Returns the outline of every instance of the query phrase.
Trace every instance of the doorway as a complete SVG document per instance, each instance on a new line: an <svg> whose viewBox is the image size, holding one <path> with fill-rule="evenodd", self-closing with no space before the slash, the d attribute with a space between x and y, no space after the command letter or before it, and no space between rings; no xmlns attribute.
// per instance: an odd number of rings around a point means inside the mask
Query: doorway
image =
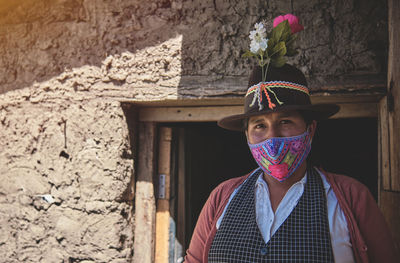
<svg viewBox="0 0 400 263"><path fill-rule="evenodd" d="M228 131L221 128L214 122L205 122L201 123L176 123L171 126L179 129L175 136L181 137L180 143L184 145L184 156L176 159L180 162L184 162L184 169L185 179L184 189L177 188L178 182L175 182L177 192L184 191L184 236L180 236L183 252L187 249L200 212L210 193L220 183L228 179L244 175L257 167L250 153L243 133ZM320 167L329 172L344 174L353 177L367 186L376 200L378 193L378 127L376 118L344 118L342 119L331 119L319 122L316 134L313 140L312 150L310 157L315 166ZM181 205L176 197L173 206L177 208ZM177 233L182 225L177 224ZM179 149L178 145L172 149Z"/></svg>

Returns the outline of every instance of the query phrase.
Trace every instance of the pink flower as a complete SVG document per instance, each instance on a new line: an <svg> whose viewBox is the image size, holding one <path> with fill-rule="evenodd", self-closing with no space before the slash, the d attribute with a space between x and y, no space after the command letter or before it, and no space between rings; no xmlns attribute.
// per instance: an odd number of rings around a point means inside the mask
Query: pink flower
<svg viewBox="0 0 400 263"><path fill-rule="evenodd" d="M287 14L285 15L276 17L273 22L273 27L275 27L285 20L288 20L291 30L291 31L293 34L303 30L305 28L300 24L297 16L291 14Z"/></svg>
<svg viewBox="0 0 400 263"><path fill-rule="evenodd" d="M288 172L288 164L284 163L280 164L270 165L269 168L270 172L271 170L271 175L280 181L281 181L287 176Z"/></svg>

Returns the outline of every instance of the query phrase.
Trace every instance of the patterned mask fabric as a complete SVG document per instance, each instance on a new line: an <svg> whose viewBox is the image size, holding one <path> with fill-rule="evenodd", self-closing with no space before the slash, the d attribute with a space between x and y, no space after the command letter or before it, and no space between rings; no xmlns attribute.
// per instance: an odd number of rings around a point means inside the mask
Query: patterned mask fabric
<svg viewBox="0 0 400 263"><path fill-rule="evenodd" d="M301 135L290 137L281 137L271 138L257 144L252 144L248 143L251 152L258 165L268 175L281 182L289 178L298 167L305 159L311 150L311 134L307 131Z"/></svg>

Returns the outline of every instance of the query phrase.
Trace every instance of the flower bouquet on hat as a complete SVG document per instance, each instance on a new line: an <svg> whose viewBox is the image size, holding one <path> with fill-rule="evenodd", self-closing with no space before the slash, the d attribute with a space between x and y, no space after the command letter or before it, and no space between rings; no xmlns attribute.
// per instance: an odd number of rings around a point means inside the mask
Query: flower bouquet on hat
<svg viewBox="0 0 400 263"><path fill-rule="evenodd" d="M300 70L293 66L286 63L288 57L296 56L297 52L295 43L297 38L297 33L304 29L297 17L291 14L275 17L272 28L269 31L265 22L256 23L253 30L249 33L250 43L250 48L242 56L246 58L255 58L257 63L249 77L248 87L244 103L244 113L226 117L218 121L218 125L223 128L231 130L241 131L247 126L243 124L249 117L264 114L271 112L290 110L296 110L307 114L310 119L318 120L327 118L335 113L339 110L339 106L334 104L311 104L310 94L305 76Z"/></svg>
<svg viewBox="0 0 400 263"><path fill-rule="evenodd" d="M273 29L269 32L266 31L266 22L255 23L255 30L251 31L249 37L251 41L250 45L250 49L243 54L243 57L256 57L261 68L267 67L264 74L266 74L270 62L275 67L282 67L286 62L286 56L289 57L294 56L298 53L294 44L297 37L296 33L301 31L305 28L299 23L299 19L295 16L291 14L287 14L285 15L276 17L273 22ZM265 82L265 77L263 74L263 79Z"/></svg>

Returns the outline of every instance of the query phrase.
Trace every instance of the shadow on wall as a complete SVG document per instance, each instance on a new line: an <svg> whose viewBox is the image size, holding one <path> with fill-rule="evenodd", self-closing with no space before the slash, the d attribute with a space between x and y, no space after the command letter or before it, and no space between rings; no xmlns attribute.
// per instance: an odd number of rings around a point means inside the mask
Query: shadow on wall
<svg viewBox="0 0 400 263"><path fill-rule="evenodd" d="M322 86L371 82L384 83L386 78L387 50L387 4L385 0L351 1L333 1L327 3L314 0L288 1L231 1L213 0L173 1L169 0L153 1L115 1L111 2L74 0L69 1L21 0L11 2L4 0L0 0L0 93L29 86L36 82L42 82L72 69L90 65L108 68L116 65L106 65L108 56L120 56L125 52L135 53L146 48L159 45L182 34L181 59L181 72L174 72L182 77L179 83L178 97L220 96L242 94L245 88L247 75L254 61L239 58L248 45L248 34L254 23L264 18L271 22L273 17L285 13L292 12L299 16L306 29L299 36L300 55L292 62L300 67L309 77L311 89L317 89ZM167 52L163 54L148 54L138 64L134 61L125 67L137 68L146 67L146 61L157 70L161 76L170 70L170 61L164 57L172 55ZM130 85L126 79L117 77L112 83L120 86L125 84ZM151 76L145 83L152 84Z"/></svg>

